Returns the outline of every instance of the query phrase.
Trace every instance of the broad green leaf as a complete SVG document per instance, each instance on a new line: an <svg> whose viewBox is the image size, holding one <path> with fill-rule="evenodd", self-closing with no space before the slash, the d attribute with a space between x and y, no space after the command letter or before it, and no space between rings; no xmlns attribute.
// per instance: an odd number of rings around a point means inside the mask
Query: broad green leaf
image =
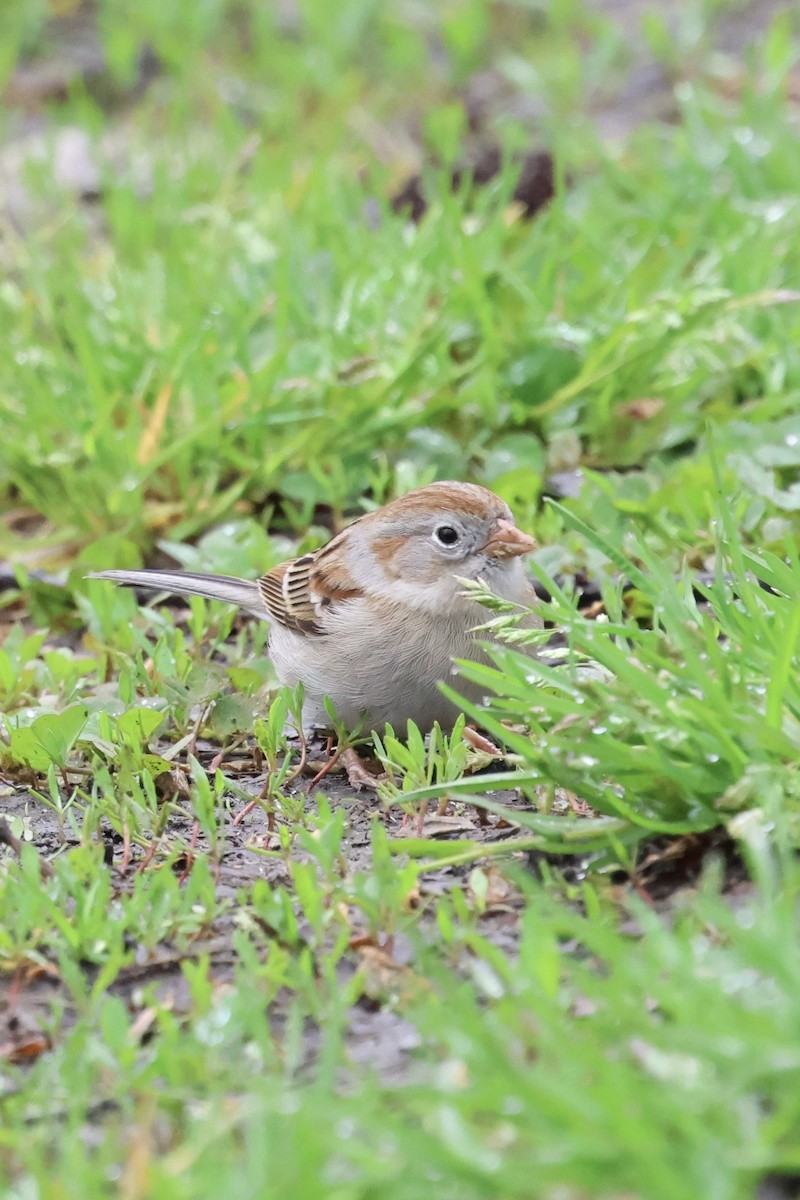
<svg viewBox="0 0 800 1200"><path fill-rule="evenodd" d="M19 762L37 771L45 771L53 764L62 769L65 765L68 755L86 722L88 712L83 706L75 705L59 713L47 714L39 717L28 727L12 730L10 737L10 750L13 757Z"/></svg>

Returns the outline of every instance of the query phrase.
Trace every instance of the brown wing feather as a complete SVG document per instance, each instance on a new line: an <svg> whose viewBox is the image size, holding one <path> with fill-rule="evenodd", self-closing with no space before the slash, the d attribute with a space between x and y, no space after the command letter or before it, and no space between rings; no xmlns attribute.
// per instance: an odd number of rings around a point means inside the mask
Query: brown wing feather
<svg viewBox="0 0 800 1200"><path fill-rule="evenodd" d="M300 558L279 564L257 582L270 617L286 627L306 635L321 635L323 631L318 620L318 612L312 600L310 575L313 564L313 555L306 555Z"/></svg>
<svg viewBox="0 0 800 1200"><path fill-rule="evenodd" d="M357 598L362 595L361 591L353 587L345 570L337 565L336 561L319 563L317 553L279 564L258 581L259 590L271 618L286 627L305 635L324 636L325 632L320 619L323 611L338 602Z"/></svg>

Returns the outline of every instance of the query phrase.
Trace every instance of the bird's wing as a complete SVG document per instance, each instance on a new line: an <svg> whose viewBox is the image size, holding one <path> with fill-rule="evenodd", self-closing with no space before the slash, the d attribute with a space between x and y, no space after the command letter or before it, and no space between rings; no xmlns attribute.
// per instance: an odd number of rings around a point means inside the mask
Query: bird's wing
<svg viewBox="0 0 800 1200"><path fill-rule="evenodd" d="M323 613L333 612L338 604L361 597L363 593L354 585L338 562L336 556L316 552L279 564L258 581L258 587L270 617L287 628L306 636L320 636L326 633L323 622Z"/></svg>
<svg viewBox="0 0 800 1200"><path fill-rule="evenodd" d="M270 617L280 624L298 633L309 635L320 635L323 631L319 623L319 613L311 597L310 582L310 570L313 563L313 555L306 555L300 558L279 564L258 581L259 590Z"/></svg>

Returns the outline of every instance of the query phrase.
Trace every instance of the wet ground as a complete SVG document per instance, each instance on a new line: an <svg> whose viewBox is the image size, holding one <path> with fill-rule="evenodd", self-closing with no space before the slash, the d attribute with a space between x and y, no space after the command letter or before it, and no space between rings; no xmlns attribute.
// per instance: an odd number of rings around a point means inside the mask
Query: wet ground
<svg viewBox="0 0 800 1200"><path fill-rule="evenodd" d="M258 806L241 818L246 803L239 798L221 822L217 853L209 855L221 914L189 944L164 942L152 950L137 946L110 988L143 1023L153 1018L154 1000L178 1015L189 1010L192 1000L182 964L188 959L207 957L209 977L217 990L234 980L236 957L233 947L238 897L246 900L255 881L292 888L288 858L279 851L281 816L271 830L267 813ZM435 900L457 885L470 893L471 864L428 868L420 879L407 932L373 935L358 912L353 910L349 951L336 966L343 986L359 971L362 997L350 1010L343 1046L352 1067L367 1063L386 1079L408 1079L419 1037L414 1027L383 1001L415 976L429 936L435 936ZM657 839L643 849L635 879L620 871L606 876L608 893L617 899L625 926L632 937L638 936L637 921L624 915L630 895L642 898L669 920L675 905L685 903L711 855L723 866L730 903L746 904L751 888L732 842L719 832L680 839ZM11 1058L32 1057L48 1047L42 1030L53 1030L53 1012L58 1012L62 1032L79 1016L72 995L55 966L44 961L0 978L0 1045ZM520 871L541 879L543 872L561 874L568 883L581 879L584 865L579 859L536 852L516 852L502 860L478 860L488 881L479 923L480 934L508 954L516 949L524 897L515 881ZM356 795L345 779L330 775L324 782L324 794L333 811L345 809L342 868L347 875L371 869L371 828L378 812L392 842L416 835L416 818L396 809L384 810L373 795ZM433 814L425 821L425 837L495 843L520 832L513 824L514 810L532 807L512 792L494 792L490 798L508 806L510 820L482 813L465 803L452 804L444 816ZM75 834L63 829L56 814L25 790L8 788L1 804L4 815L31 840L45 863L79 841ZM142 848L127 849L120 836L108 828L103 832L105 857L117 891L128 891L138 870L165 869ZM169 867L181 876L190 869L192 857L210 853L189 817L171 819L162 841L189 847ZM255 797L262 790L265 776L241 774L236 785ZM291 996L274 1002L269 1017L278 1036ZM308 1023L304 1045L309 1063L315 1059L319 1031ZM290 857L309 860L310 856L295 844ZM95 969L87 963L84 968L90 982ZM269 939L276 931L263 929Z"/></svg>
<svg viewBox="0 0 800 1200"><path fill-rule="evenodd" d="M228 910L187 948L164 943L154 952L136 951L133 962L122 970L109 991L123 997L132 1010L148 1011L154 997L177 1014L189 1009L191 995L181 966L185 959L208 956L210 978L217 987L233 980L235 958L231 943L237 895L245 895L257 879L278 886L292 885L287 860L277 852L280 837L269 829L267 813L257 807L239 823L232 811L221 826L218 855L212 859L218 900ZM413 1027L379 1003L392 976L411 968L425 940L425 908L455 884L465 884L472 866L430 869L420 882L413 906L423 916L413 939L399 932L378 941L355 918L350 953L338 964L343 983L357 970L364 974L364 995L351 1012L346 1047L352 1065L368 1062L389 1077L403 1072L419 1037ZM44 965L26 970L24 975L0 976L0 1045L19 1039L25 1044L51 1025L54 1006L60 1011L65 1029L77 1018L75 1005L57 970ZM374 796L356 795L344 779L325 780L325 796L334 811L344 807L346 820L342 849L347 874L369 869L371 858L370 829L379 805ZM62 830L58 816L23 788L2 797L2 812L9 821L18 818L44 861L78 843L76 836ZM516 943L518 917L523 901L520 892L500 873L489 869L490 890L481 924L483 934L508 950ZM494 841L517 831L493 815L483 825L475 810L459 804L457 813L429 819L424 836L456 837ZM127 891L138 869L158 869L157 863L145 867L146 853L135 848L124 871L120 865L125 853L121 837L108 830L104 850L118 890ZM209 850L194 834L191 820L173 819L164 837L195 846L198 857ZM381 817L392 840L414 833L415 818L407 819L400 810L389 810ZM263 775L237 780L241 788L257 796L264 783ZM509 793L492 795L514 806L523 802ZM316 1032L308 1029L308 1055L315 1054ZM182 856L171 868L180 874L190 866ZM280 1003L270 1015L280 1024ZM302 850L293 849L293 857L309 858ZM239 816L245 804L239 801L234 812Z"/></svg>

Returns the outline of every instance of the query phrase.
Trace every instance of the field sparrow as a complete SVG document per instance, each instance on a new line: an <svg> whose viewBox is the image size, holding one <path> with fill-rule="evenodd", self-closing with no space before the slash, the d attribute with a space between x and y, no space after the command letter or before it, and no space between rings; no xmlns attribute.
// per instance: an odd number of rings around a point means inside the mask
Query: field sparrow
<svg viewBox="0 0 800 1200"><path fill-rule="evenodd" d="M462 580L482 580L497 596L530 608L537 600L519 557L535 548L531 537L517 529L508 506L492 492L478 485L446 481L419 488L358 519L316 551L278 565L256 582L238 578L167 571L104 571L90 576L125 584L225 601L271 622L269 653L281 683L304 686L303 725L308 729L329 727L322 697L330 697L339 718L351 729L380 729L387 723L402 731L410 718L423 730L436 722L451 728L458 711L436 685L450 679L463 696L480 702L481 687L464 679L454 680L453 659L485 660L472 631L488 617L482 606L465 596ZM527 612L523 623L530 628L543 625L539 616Z"/></svg>

